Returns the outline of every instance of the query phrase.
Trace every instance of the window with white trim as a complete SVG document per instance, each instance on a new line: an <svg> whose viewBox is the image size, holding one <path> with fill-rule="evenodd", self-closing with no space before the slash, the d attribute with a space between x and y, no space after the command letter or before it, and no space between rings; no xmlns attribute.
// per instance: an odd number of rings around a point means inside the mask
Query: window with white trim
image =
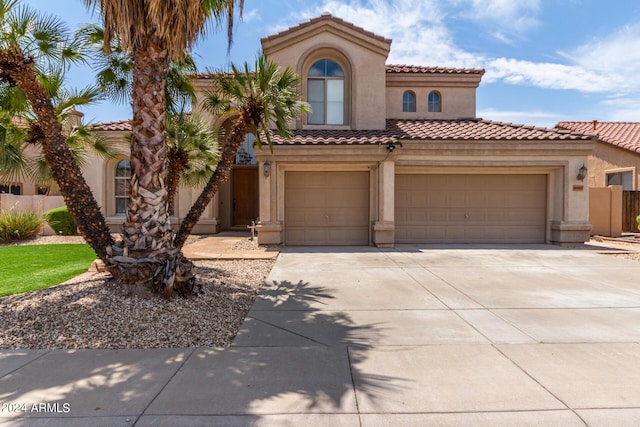
<svg viewBox="0 0 640 427"><path fill-rule="evenodd" d="M607 185L619 185L623 187L623 191L634 191L633 184L633 171L620 171L622 172L608 173L606 175Z"/></svg>
<svg viewBox="0 0 640 427"><path fill-rule="evenodd" d="M115 171L115 215L125 215L126 213L129 194L129 184L131 173L130 161L127 158L117 163Z"/></svg>
<svg viewBox="0 0 640 427"><path fill-rule="evenodd" d="M314 125L343 125L345 122L344 116L345 104L345 83L344 72L341 66L335 61L328 59L322 59L315 62L311 67L307 75L307 100L312 109L307 118L307 123Z"/></svg>

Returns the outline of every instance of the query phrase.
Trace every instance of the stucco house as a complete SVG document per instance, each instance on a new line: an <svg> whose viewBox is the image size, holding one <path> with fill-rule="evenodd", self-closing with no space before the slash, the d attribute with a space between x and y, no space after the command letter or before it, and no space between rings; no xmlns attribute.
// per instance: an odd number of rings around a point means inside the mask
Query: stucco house
<svg viewBox="0 0 640 427"><path fill-rule="evenodd" d="M637 191L640 175L640 122L601 122L595 121L583 121L561 122L556 124L555 128L585 133L592 133L598 135L594 148L588 159L588 185L592 187L604 187L610 185L621 185L625 191Z"/></svg>
<svg viewBox="0 0 640 427"><path fill-rule="evenodd" d="M231 179L217 195L194 231L207 234L245 225L259 218L259 242L263 244L309 245L366 245L389 246L399 243L550 243L562 245L579 244L589 239L588 192L577 175L594 146L595 136L569 130L539 128L484 120L476 117L476 91L485 70L386 64L392 41L327 14L261 39L263 50L272 61L291 67L302 76L301 93L314 111L291 124L294 136L289 140L275 138L273 149L255 149L250 135L237 157ZM122 156L107 163L97 158L86 176L114 230L121 224L126 199L125 182L129 173L124 142ZM198 195L198 190L180 189L173 223L178 223ZM122 142L130 127L126 121L97 125L109 140ZM211 117L196 105L193 112L209 119L214 129L228 127L229 117ZM204 91L211 82L204 75L195 80L197 91Z"/></svg>

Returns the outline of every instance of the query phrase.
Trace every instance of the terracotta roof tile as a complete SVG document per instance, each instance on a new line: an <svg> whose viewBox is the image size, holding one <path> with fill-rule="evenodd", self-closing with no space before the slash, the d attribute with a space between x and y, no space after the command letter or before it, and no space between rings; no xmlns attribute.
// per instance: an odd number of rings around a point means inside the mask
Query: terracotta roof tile
<svg viewBox="0 0 640 427"><path fill-rule="evenodd" d="M275 134L272 139L276 145L325 145L334 144L357 145L384 144L401 140L553 140L591 140L593 136L576 132L477 119L443 120L405 120L387 119L385 130L293 130L291 139L285 140Z"/></svg>
<svg viewBox="0 0 640 427"><path fill-rule="evenodd" d="M478 74L482 75L486 72L484 69L466 68L451 68L447 67L425 66L408 65L388 64L386 67L386 73L406 73L429 74Z"/></svg>
<svg viewBox="0 0 640 427"><path fill-rule="evenodd" d="M95 130L112 131L131 131L131 124L130 120L124 120L120 121L113 121L109 122L97 123L90 126Z"/></svg>
<svg viewBox="0 0 640 427"><path fill-rule="evenodd" d="M332 21L350 28L358 32L381 41L390 43L391 40L375 34L361 27L359 27L340 18L335 17L328 13L324 13L320 16L309 20L272 35L260 39L263 42L270 41L276 38L283 36L312 25L318 22L325 21Z"/></svg>
<svg viewBox="0 0 640 427"><path fill-rule="evenodd" d="M604 122L590 121L586 122L568 121L566 122L560 122L556 124L557 128L594 134L597 134L600 141L640 154L640 122Z"/></svg>

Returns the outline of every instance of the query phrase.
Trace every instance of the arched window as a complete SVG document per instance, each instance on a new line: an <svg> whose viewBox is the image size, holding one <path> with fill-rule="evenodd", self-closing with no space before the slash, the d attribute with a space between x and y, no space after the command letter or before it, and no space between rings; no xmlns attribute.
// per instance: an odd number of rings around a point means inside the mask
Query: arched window
<svg viewBox="0 0 640 427"><path fill-rule="evenodd" d="M428 98L428 112L441 112L441 97L439 93L435 91L433 91L429 93Z"/></svg>
<svg viewBox="0 0 640 427"><path fill-rule="evenodd" d="M307 119L307 124L332 125L343 125L345 121L344 118L344 94L345 90L344 81L344 72L340 65L334 61L329 59L321 59L313 64L308 73L307 88L307 100L311 106L312 110Z"/></svg>
<svg viewBox="0 0 640 427"><path fill-rule="evenodd" d="M403 95L402 100L402 111L405 112L415 112L416 110L415 94L414 93L410 91L406 91Z"/></svg>
<svg viewBox="0 0 640 427"><path fill-rule="evenodd" d="M131 172L130 161L125 159L118 162L116 166L115 175L115 211L116 215L122 215L126 214L127 205L129 196L129 183Z"/></svg>

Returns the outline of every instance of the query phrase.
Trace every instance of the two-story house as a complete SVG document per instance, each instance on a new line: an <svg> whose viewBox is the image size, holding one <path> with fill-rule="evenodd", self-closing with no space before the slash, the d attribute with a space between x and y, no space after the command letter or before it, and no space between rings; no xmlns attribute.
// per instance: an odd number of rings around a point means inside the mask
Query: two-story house
<svg viewBox="0 0 640 427"><path fill-rule="evenodd" d="M262 39L263 50L269 58L284 66L290 66L302 76L301 93L314 111L295 122L291 140L275 139L275 147L253 151L250 143L245 147L255 165L238 165L230 186L218 196L213 208L219 225L231 224L234 210L251 210L237 204L257 202L260 221L259 243L298 245L369 245L388 246L398 243L538 243L575 244L588 240L590 227L587 217L587 191L578 174L592 148L595 138L568 131L494 122L476 118L476 90L485 71L481 70L386 64L392 41L327 14ZM259 194L244 197L245 180L253 180ZM199 88L205 89L207 80L198 81ZM224 120L211 119L219 126L225 126ZM253 167L253 175L243 171Z"/></svg>
<svg viewBox="0 0 640 427"><path fill-rule="evenodd" d="M289 140L274 138L274 148L254 149L250 134L238 155L230 180L215 197L194 232L211 233L247 224L259 218L259 242L266 244L309 245L368 245L391 246L397 243L551 243L565 245L585 242L589 237L587 186L579 175L593 147L595 136L570 131L496 122L476 118L476 91L485 70L386 64L392 41L325 13L319 17L262 39L263 50L270 59L283 66L290 66L302 76L301 94L314 111L292 123L293 137ZM87 178L115 231L122 222L126 200L124 180L128 179L128 165L125 155L87 171ZM174 223L178 223L198 195L198 190L181 189L177 199ZM129 123L121 122L98 125L108 139L123 141ZM195 106L194 111L211 121L213 129L223 129L230 124L229 117L212 117ZM212 83L203 75L194 82L199 92Z"/></svg>

